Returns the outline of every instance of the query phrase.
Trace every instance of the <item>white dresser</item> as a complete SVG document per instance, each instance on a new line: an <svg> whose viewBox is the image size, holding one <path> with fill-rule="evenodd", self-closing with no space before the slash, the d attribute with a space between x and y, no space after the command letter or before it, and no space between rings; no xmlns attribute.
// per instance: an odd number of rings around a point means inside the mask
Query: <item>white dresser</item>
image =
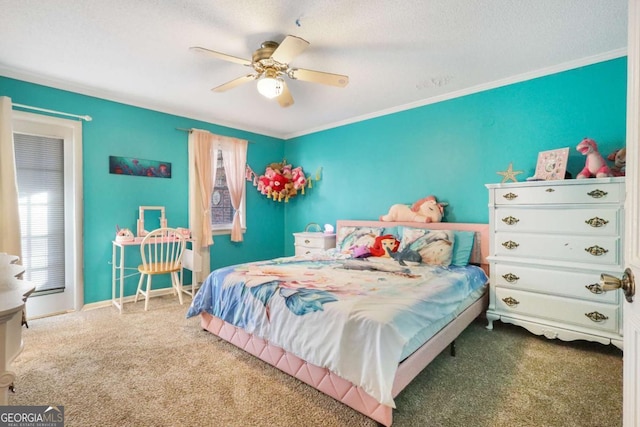
<svg viewBox="0 0 640 427"><path fill-rule="evenodd" d="M295 256L313 253L319 253L324 251L327 249L336 247L336 235L322 232L301 232L297 233L293 233L294 237L295 252Z"/></svg>
<svg viewBox="0 0 640 427"><path fill-rule="evenodd" d="M620 291L603 292L599 282L601 272L621 277L624 270L623 250L625 178L605 178L573 180L547 181L485 185L489 190L489 219L491 232L490 253L490 303L487 313L488 329L492 329L495 319L521 326L534 333L551 339L572 340L581 339L614 345L622 349L622 295Z"/></svg>

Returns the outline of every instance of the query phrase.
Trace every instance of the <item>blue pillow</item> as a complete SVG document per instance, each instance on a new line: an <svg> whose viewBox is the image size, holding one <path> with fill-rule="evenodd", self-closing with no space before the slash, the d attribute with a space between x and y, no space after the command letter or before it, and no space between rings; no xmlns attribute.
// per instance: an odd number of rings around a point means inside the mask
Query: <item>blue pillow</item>
<svg viewBox="0 0 640 427"><path fill-rule="evenodd" d="M454 231L454 244L451 265L460 266L465 266L469 264L470 257L473 249L475 237L475 232L471 231Z"/></svg>
<svg viewBox="0 0 640 427"><path fill-rule="evenodd" d="M449 266L451 263L455 238L452 230L438 230L422 228L406 227L402 227L401 243L398 251L401 252L407 248L415 251L419 253L424 264L433 265Z"/></svg>

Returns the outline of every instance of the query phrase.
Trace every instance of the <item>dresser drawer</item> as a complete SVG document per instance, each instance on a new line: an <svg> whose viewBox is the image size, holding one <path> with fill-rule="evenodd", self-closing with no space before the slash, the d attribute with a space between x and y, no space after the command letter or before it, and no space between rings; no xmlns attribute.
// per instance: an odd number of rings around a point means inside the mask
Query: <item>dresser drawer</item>
<svg viewBox="0 0 640 427"><path fill-rule="evenodd" d="M576 300L554 296L524 292L512 289L496 287L496 311L516 314L572 324L599 330L618 333L619 328L619 306Z"/></svg>
<svg viewBox="0 0 640 427"><path fill-rule="evenodd" d="M500 207L495 210L495 231L524 232L542 232L550 234L556 233L563 234L617 235L620 233L622 219L620 210L616 207L608 207L604 206L596 208L531 208L527 209L515 207Z"/></svg>
<svg viewBox="0 0 640 427"><path fill-rule="evenodd" d="M620 203L624 199L623 188L617 183L607 182L605 183L587 183L580 185L568 186L549 184L537 184L534 186L526 186L514 188L495 188L495 205L551 204L591 204Z"/></svg>
<svg viewBox="0 0 640 427"><path fill-rule="evenodd" d="M496 263L492 275L495 279L496 286L532 292L562 296L618 305L620 292L614 291L597 293L599 289L594 285L599 285L601 272L595 272L529 267L503 263ZM621 276L621 272L614 275Z"/></svg>
<svg viewBox="0 0 640 427"><path fill-rule="evenodd" d="M617 266L621 263L620 248L620 239L616 236L570 236L539 234L496 233L493 251L496 256L502 256L532 259L575 262L602 265Z"/></svg>

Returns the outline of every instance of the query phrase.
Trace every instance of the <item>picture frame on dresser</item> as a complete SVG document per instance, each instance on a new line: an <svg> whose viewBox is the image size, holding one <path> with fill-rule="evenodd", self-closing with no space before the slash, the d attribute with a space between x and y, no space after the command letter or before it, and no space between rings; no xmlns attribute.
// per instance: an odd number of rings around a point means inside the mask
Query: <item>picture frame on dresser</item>
<svg viewBox="0 0 640 427"><path fill-rule="evenodd" d="M569 153L569 147L564 148L539 152L534 178L538 180L561 180L565 178L566 171Z"/></svg>
<svg viewBox="0 0 640 427"><path fill-rule="evenodd" d="M520 326L537 335L568 341L580 339L614 345L622 350L622 297L619 292L607 292L600 283L601 273L619 277L624 273L624 214L625 178L601 178L593 179L541 181L486 185L489 191L490 250L490 300L487 312L488 330L496 320Z"/></svg>

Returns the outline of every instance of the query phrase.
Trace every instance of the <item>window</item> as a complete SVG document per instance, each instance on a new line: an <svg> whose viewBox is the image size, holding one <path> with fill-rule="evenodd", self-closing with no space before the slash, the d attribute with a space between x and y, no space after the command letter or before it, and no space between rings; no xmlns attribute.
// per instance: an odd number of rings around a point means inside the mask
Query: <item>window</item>
<svg viewBox="0 0 640 427"><path fill-rule="evenodd" d="M211 223L213 231L227 230L231 230L231 224L233 219L234 211L231 201L230 193L227 184L226 174L223 163L223 155L222 150L217 150L215 165L215 173L214 184L211 201ZM244 219L242 223L244 226Z"/></svg>
<svg viewBox="0 0 640 427"><path fill-rule="evenodd" d="M22 261L25 268L25 278L33 282L37 290L27 301L27 312L34 317L43 316L80 309L83 303L82 234L82 123L79 121L17 111L13 111L13 131L19 204L22 252Z"/></svg>
<svg viewBox="0 0 640 427"><path fill-rule="evenodd" d="M212 234L229 234L232 228L232 222L235 211L232 205L230 190L224 163L225 152L230 155L228 144L221 144L219 149L214 151L212 162L212 172L214 175L213 187L210 210ZM245 214L245 200L246 194L243 192L240 210L241 216L240 220L243 231L246 229Z"/></svg>
<svg viewBox="0 0 640 427"><path fill-rule="evenodd" d="M198 241L202 242L203 247L211 245L213 235L230 234L232 242L241 242L246 228L246 162L248 141L240 139L211 134L211 132L193 129L189 136L189 225Z"/></svg>
<svg viewBox="0 0 640 427"><path fill-rule="evenodd" d="M64 188L64 160L63 139L14 133L17 182L18 186L22 252L22 261L25 268L25 278L36 286L36 292L62 292L65 287L65 253Z"/></svg>

